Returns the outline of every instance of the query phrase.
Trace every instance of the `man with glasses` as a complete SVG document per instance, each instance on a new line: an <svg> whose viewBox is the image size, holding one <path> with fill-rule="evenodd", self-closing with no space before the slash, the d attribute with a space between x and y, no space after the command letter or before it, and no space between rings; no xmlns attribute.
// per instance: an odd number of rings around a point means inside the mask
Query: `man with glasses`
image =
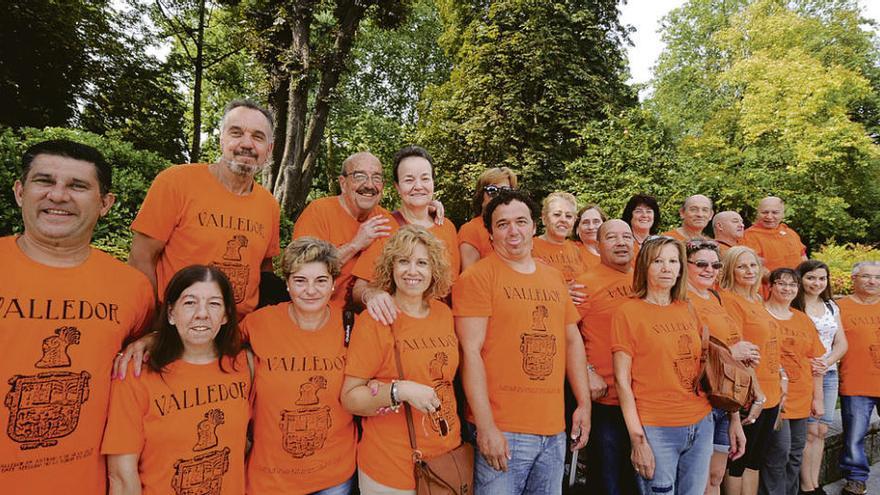
<svg viewBox="0 0 880 495"><path fill-rule="evenodd" d="M757 216L753 225L746 230L743 237L742 244L751 248L762 258L765 270L765 278L772 271L778 268L796 268L801 262L806 260L806 248L797 233L783 222L785 211L785 206L783 200L777 197L770 196L762 199L757 208Z"/></svg>
<svg viewBox="0 0 880 495"><path fill-rule="evenodd" d="M578 277L575 282L584 286L585 300L577 308L583 318L579 325L584 342L587 357L592 407L592 423L590 436L586 451L586 468L587 484L597 493L625 495L637 493L635 482L635 474L630 459L630 440L615 388L611 349L611 316L620 305L630 300L632 285L634 238L629 225L620 219L609 219L599 227L597 235L600 264Z"/></svg>
<svg viewBox="0 0 880 495"><path fill-rule="evenodd" d="M722 257L729 248L740 244L744 234L744 223L740 214L734 211L723 211L716 214L712 221L715 241L718 243L719 255Z"/></svg>
<svg viewBox="0 0 880 495"><path fill-rule="evenodd" d="M668 236L681 241L687 241L693 239L704 239L703 231L713 217L713 207L711 199L701 194L697 194L688 197L678 212L683 223L680 227L664 233L663 235Z"/></svg>
<svg viewBox="0 0 880 495"><path fill-rule="evenodd" d="M880 407L880 261L867 261L854 264L852 272L853 294L838 301L841 319L849 347L840 364L840 394L844 441L840 461L840 468L846 480L842 494L859 495L867 493L866 486L870 470L864 447L872 412Z"/></svg>
<svg viewBox="0 0 880 495"><path fill-rule="evenodd" d="M233 286L238 316L242 317L255 309L259 298L260 271L272 271L272 257L280 253L279 243L280 209L275 197L255 181L255 176L267 162L273 149L272 116L269 111L248 100L235 100L228 104L221 122L220 144L221 156L216 163L178 165L166 169L156 177L131 228L134 236L128 263L145 273L160 297L171 278L180 269L193 264L213 265L225 273Z"/></svg>
<svg viewBox="0 0 880 495"><path fill-rule="evenodd" d="M388 211L379 205L383 193L384 178L382 165L378 158L368 152L357 152L343 161L338 179L341 194L317 199L307 206L294 224L293 239L309 236L325 240L337 247L342 266L340 275L336 279L331 303L345 305L352 282L352 271L360 254L377 239L389 236L394 220Z"/></svg>

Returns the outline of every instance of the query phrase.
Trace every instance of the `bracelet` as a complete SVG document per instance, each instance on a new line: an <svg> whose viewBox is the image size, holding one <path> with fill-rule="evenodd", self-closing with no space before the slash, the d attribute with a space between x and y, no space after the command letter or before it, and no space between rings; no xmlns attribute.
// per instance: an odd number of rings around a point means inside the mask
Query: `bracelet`
<svg viewBox="0 0 880 495"><path fill-rule="evenodd" d="M390 391L390 396L391 404L389 407L393 412L397 412L399 409L401 404L398 395L398 381L393 380L391 384Z"/></svg>
<svg viewBox="0 0 880 495"><path fill-rule="evenodd" d="M764 399L757 399L753 401L753 404L762 405L765 403L766 403L766 398L762 398Z"/></svg>
<svg viewBox="0 0 880 495"><path fill-rule="evenodd" d="M595 373L595 368L591 363L590 365L588 362L587 367L588 372L592 372Z"/></svg>

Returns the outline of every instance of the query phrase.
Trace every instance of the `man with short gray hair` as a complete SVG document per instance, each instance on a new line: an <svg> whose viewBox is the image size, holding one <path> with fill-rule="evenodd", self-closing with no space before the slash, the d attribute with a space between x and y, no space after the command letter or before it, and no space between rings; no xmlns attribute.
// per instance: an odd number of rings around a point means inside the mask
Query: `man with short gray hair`
<svg viewBox="0 0 880 495"><path fill-rule="evenodd" d="M843 447L840 460L840 469L847 481L841 494L856 495L865 495L870 468L865 452L865 437L869 427L872 412L880 407L880 261L867 261L855 264L852 273L853 293L838 302L842 324L849 346L840 364L840 394L843 429Z"/></svg>
<svg viewBox="0 0 880 495"><path fill-rule="evenodd" d="M272 257L280 253L279 239L280 209L273 195L255 181L255 176L269 160L273 148L272 117L270 112L250 100L235 100L228 104L221 122L220 139L221 156L216 163L172 166L157 175L131 228L135 232L128 263L144 272L152 283L160 300L170 279L177 271L191 264L213 265L225 273L232 283L238 315L242 317L255 309L259 296L260 271L272 271Z"/></svg>
<svg viewBox="0 0 880 495"><path fill-rule="evenodd" d="M684 242L694 239L704 239L703 231L713 217L713 205L711 199L706 196L699 194L688 196L679 210L679 214L682 220L682 226L662 234Z"/></svg>

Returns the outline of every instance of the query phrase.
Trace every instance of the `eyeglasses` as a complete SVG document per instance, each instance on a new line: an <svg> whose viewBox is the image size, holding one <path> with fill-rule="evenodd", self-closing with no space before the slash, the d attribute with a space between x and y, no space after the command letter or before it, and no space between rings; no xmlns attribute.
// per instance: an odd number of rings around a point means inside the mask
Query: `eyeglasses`
<svg viewBox="0 0 880 495"><path fill-rule="evenodd" d="M789 282L777 281L773 283L773 285L782 288L798 288L799 284L796 282Z"/></svg>
<svg viewBox="0 0 880 495"><path fill-rule="evenodd" d="M859 274L854 277L861 279L860 280L866 281L871 280L880 281L880 275L863 274Z"/></svg>
<svg viewBox="0 0 880 495"><path fill-rule="evenodd" d="M380 184L384 182L384 176L378 173L370 175L364 172L360 171L356 171L352 172L343 172L341 176L350 177L356 183L360 184L366 182L369 178L372 183Z"/></svg>
<svg viewBox="0 0 880 495"><path fill-rule="evenodd" d="M509 192L513 190L513 188L506 186L486 185L488 186L483 187L483 191L491 197L495 197L498 194L503 191L505 192Z"/></svg>
<svg viewBox="0 0 880 495"><path fill-rule="evenodd" d="M716 270L723 268L723 263L719 261L714 262L710 262L703 260L699 260L697 261L688 261L689 264L693 264L701 270L710 267Z"/></svg>

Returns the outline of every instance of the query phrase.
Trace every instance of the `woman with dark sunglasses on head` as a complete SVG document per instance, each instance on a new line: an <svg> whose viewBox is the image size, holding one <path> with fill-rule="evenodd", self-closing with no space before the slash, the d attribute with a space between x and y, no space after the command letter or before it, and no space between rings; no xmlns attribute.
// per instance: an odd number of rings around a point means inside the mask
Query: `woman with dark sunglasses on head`
<svg viewBox="0 0 880 495"><path fill-rule="evenodd" d="M769 274L769 297L765 304L767 311L778 321L781 331L781 362L789 378L787 394L783 398L780 427L772 433L767 448L767 463L761 474L761 486L766 488L766 494L798 495L801 463L806 436L807 417L821 417L824 412L821 375L813 372L812 362L821 358L825 351L814 325L807 315L790 307L798 292L800 278L795 270L788 268L778 268Z"/></svg>
<svg viewBox="0 0 880 495"><path fill-rule="evenodd" d="M459 231L459 246L461 257L461 268L462 272L472 264L491 253L492 248L490 239L482 218L482 213L485 206L500 191L506 189L516 189L518 182L516 174L510 169L506 167L487 168L478 178L472 201L473 210L475 217L468 222L462 225Z"/></svg>
<svg viewBox="0 0 880 495"><path fill-rule="evenodd" d="M611 329L615 384L632 448L631 459L637 475L638 488L642 494L666 493L695 494L703 491L708 477L714 428L714 421L706 395L696 393L700 370L702 322L687 304L687 266L684 246L673 238L660 236L647 238L637 260L633 281L633 300L620 306L612 316Z"/></svg>
<svg viewBox="0 0 880 495"><path fill-rule="evenodd" d="M847 351L848 343L840 318L840 311L832 296L829 267L819 260L809 260L800 264L797 268L801 281L798 293L791 305L807 314L815 325L822 343L825 349L825 353L819 362L814 364L814 372L823 374L823 394L824 414L819 418L807 418L807 436L801 469L801 491L806 494L826 495L819 482L819 475L824 453L825 437L834 418L835 405L838 397L838 371L837 364Z"/></svg>
<svg viewBox="0 0 880 495"><path fill-rule="evenodd" d="M735 358L746 364L754 357L758 357L757 346L742 339L741 328L737 321L725 311L719 295L714 288L722 264L719 260L718 247L714 241L700 240L693 240L686 243L688 262L688 298L703 321L708 325L710 334L726 344ZM728 413L720 409L712 409L715 421L714 448L710 464L710 475L705 494L719 494L726 468L728 459L737 459L745 453L745 439L739 413ZM758 407L755 416L761 411Z"/></svg>
<svg viewBox="0 0 880 495"><path fill-rule="evenodd" d="M422 227L405 226L389 239L377 264L373 286L389 293L401 312L391 326L381 324L364 312L357 318L348 353L341 399L343 406L350 412L364 417L362 439L358 449L358 469L360 494L414 494L413 450L410 444L406 414L401 406L405 403L411 410L417 449L425 459L438 456L457 448L461 442L460 425L452 383L459 366L459 349L451 309L439 300L449 292L451 278L442 243ZM400 370L397 363L397 352L400 360Z"/></svg>

